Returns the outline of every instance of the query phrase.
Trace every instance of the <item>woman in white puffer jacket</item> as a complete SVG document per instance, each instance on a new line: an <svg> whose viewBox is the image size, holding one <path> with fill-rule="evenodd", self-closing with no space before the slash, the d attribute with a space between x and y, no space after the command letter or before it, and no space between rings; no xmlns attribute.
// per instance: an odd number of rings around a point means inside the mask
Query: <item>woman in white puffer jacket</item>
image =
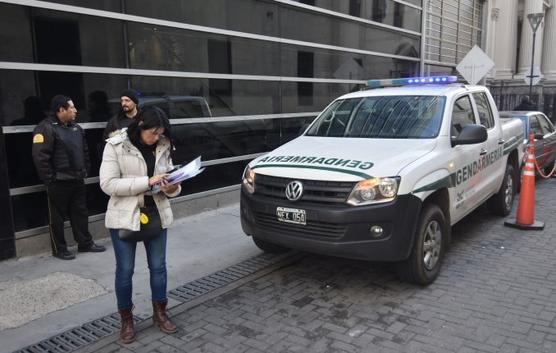
<svg viewBox="0 0 556 353"><path fill-rule="evenodd" d="M120 336L121 342L128 343L135 341L135 332L133 323L132 280L134 269L137 241L120 240L119 234L121 229L138 231L140 227L140 207L156 206L161 219L162 229L161 233L153 239L143 241L146 251L150 276L150 283L152 294L154 323L164 332L169 333L177 332L177 328L168 318L166 314L167 299L166 294L167 278L166 253L167 228L172 223L173 217L168 197L180 195L181 188L178 184L170 185L163 179L173 167L171 156L172 145L169 121L164 111L156 107L150 107L141 111L127 130L121 131L107 141L99 173L101 189L110 196L105 219L106 226L110 231L116 259L115 289L118 309L120 313L122 322Z"/></svg>

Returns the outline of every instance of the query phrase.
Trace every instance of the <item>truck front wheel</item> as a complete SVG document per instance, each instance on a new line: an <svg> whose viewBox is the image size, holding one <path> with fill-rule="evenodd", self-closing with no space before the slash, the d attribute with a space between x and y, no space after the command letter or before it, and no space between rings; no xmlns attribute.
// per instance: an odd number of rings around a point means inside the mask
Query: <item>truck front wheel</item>
<svg viewBox="0 0 556 353"><path fill-rule="evenodd" d="M399 264L399 273L401 278L409 282L421 285L427 285L434 282L439 273L444 254L447 247L449 227L444 214L440 208L434 204L429 204L424 207L421 213L419 224L412 251L410 257L405 261Z"/></svg>
<svg viewBox="0 0 556 353"><path fill-rule="evenodd" d="M516 192L516 178L514 169L512 165L508 164L506 167L506 169L504 177L503 182L498 192L490 198L487 202L487 206L491 212L496 215L505 217L505 216L509 215L512 209L515 196Z"/></svg>
<svg viewBox="0 0 556 353"><path fill-rule="evenodd" d="M270 243L253 236L253 240L256 246L260 249L264 251L264 252L277 254L286 252L290 249L274 244Z"/></svg>

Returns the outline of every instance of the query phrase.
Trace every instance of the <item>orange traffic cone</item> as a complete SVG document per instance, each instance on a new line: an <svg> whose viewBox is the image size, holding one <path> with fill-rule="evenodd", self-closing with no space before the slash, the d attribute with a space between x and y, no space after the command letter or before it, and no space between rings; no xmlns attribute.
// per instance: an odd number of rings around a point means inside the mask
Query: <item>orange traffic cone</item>
<svg viewBox="0 0 556 353"><path fill-rule="evenodd" d="M513 222L507 221L503 225L524 230L540 230L544 229L544 223L534 219L535 187L535 158L534 135L531 131L529 136L526 162L522 170L521 185L521 189L517 211L516 220Z"/></svg>

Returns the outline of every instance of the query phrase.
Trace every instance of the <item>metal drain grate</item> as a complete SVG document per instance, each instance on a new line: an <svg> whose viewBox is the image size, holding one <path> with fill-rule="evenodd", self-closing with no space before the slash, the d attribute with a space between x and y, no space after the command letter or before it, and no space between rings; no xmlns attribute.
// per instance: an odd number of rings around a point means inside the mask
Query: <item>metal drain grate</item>
<svg viewBox="0 0 556 353"><path fill-rule="evenodd" d="M256 272L266 267L276 263L283 259L288 255L265 254L265 253L252 258L235 265L201 278L185 284L170 291L169 296L179 301L186 302L203 295L209 292L222 287Z"/></svg>
<svg viewBox="0 0 556 353"><path fill-rule="evenodd" d="M120 319L118 313L114 313L65 332L19 350L13 353L61 353L70 352L88 345L97 341L104 337L119 332L120 326ZM185 284L169 292L169 296L180 301L185 302L203 295L211 291L222 287L256 272L266 267L274 264L292 255L288 253L280 255L272 254L262 254L207 276ZM134 317L135 324L137 324L145 319L135 316Z"/></svg>
<svg viewBox="0 0 556 353"><path fill-rule="evenodd" d="M118 312L113 314L106 316L65 332L22 349L13 353L53 353L70 352L94 342L106 336L110 335L119 331L120 327L120 320ZM136 324L144 320L134 315L134 321Z"/></svg>

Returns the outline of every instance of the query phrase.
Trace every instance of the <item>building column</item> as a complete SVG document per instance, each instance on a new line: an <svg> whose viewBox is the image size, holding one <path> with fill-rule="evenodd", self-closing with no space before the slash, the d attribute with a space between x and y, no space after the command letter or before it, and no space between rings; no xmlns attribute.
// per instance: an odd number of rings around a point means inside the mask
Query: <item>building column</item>
<svg viewBox="0 0 556 353"><path fill-rule="evenodd" d="M493 2L490 19L494 32L494 40L491 41L491 53L495 66L495 70L494 75L495 79L512 79L515 69L515 65L517 45L517 31L518 9L518 1L503 1L503 3L499 0Z"/></svg>
<svg viewBox="0 0 556 353"><path fill-rule="evenodd" d="M524 77L530 74L531 66L531 61L533 34L527 15L533 13L543 12L543 0L525 0L521 38L518 75ZM544 19L537 29L536 36L534 62L533 66L540 68L542 58L543 44Z"/></svg>
<svg viewBox="0 0 556 353"><path fill-rule="evenodd" d="M545 13L544 34L543 46L542 65L542 70L543 74L547 80L556 80L556 9L555 7L556 3L553 3L552 7Z"/></svg>

